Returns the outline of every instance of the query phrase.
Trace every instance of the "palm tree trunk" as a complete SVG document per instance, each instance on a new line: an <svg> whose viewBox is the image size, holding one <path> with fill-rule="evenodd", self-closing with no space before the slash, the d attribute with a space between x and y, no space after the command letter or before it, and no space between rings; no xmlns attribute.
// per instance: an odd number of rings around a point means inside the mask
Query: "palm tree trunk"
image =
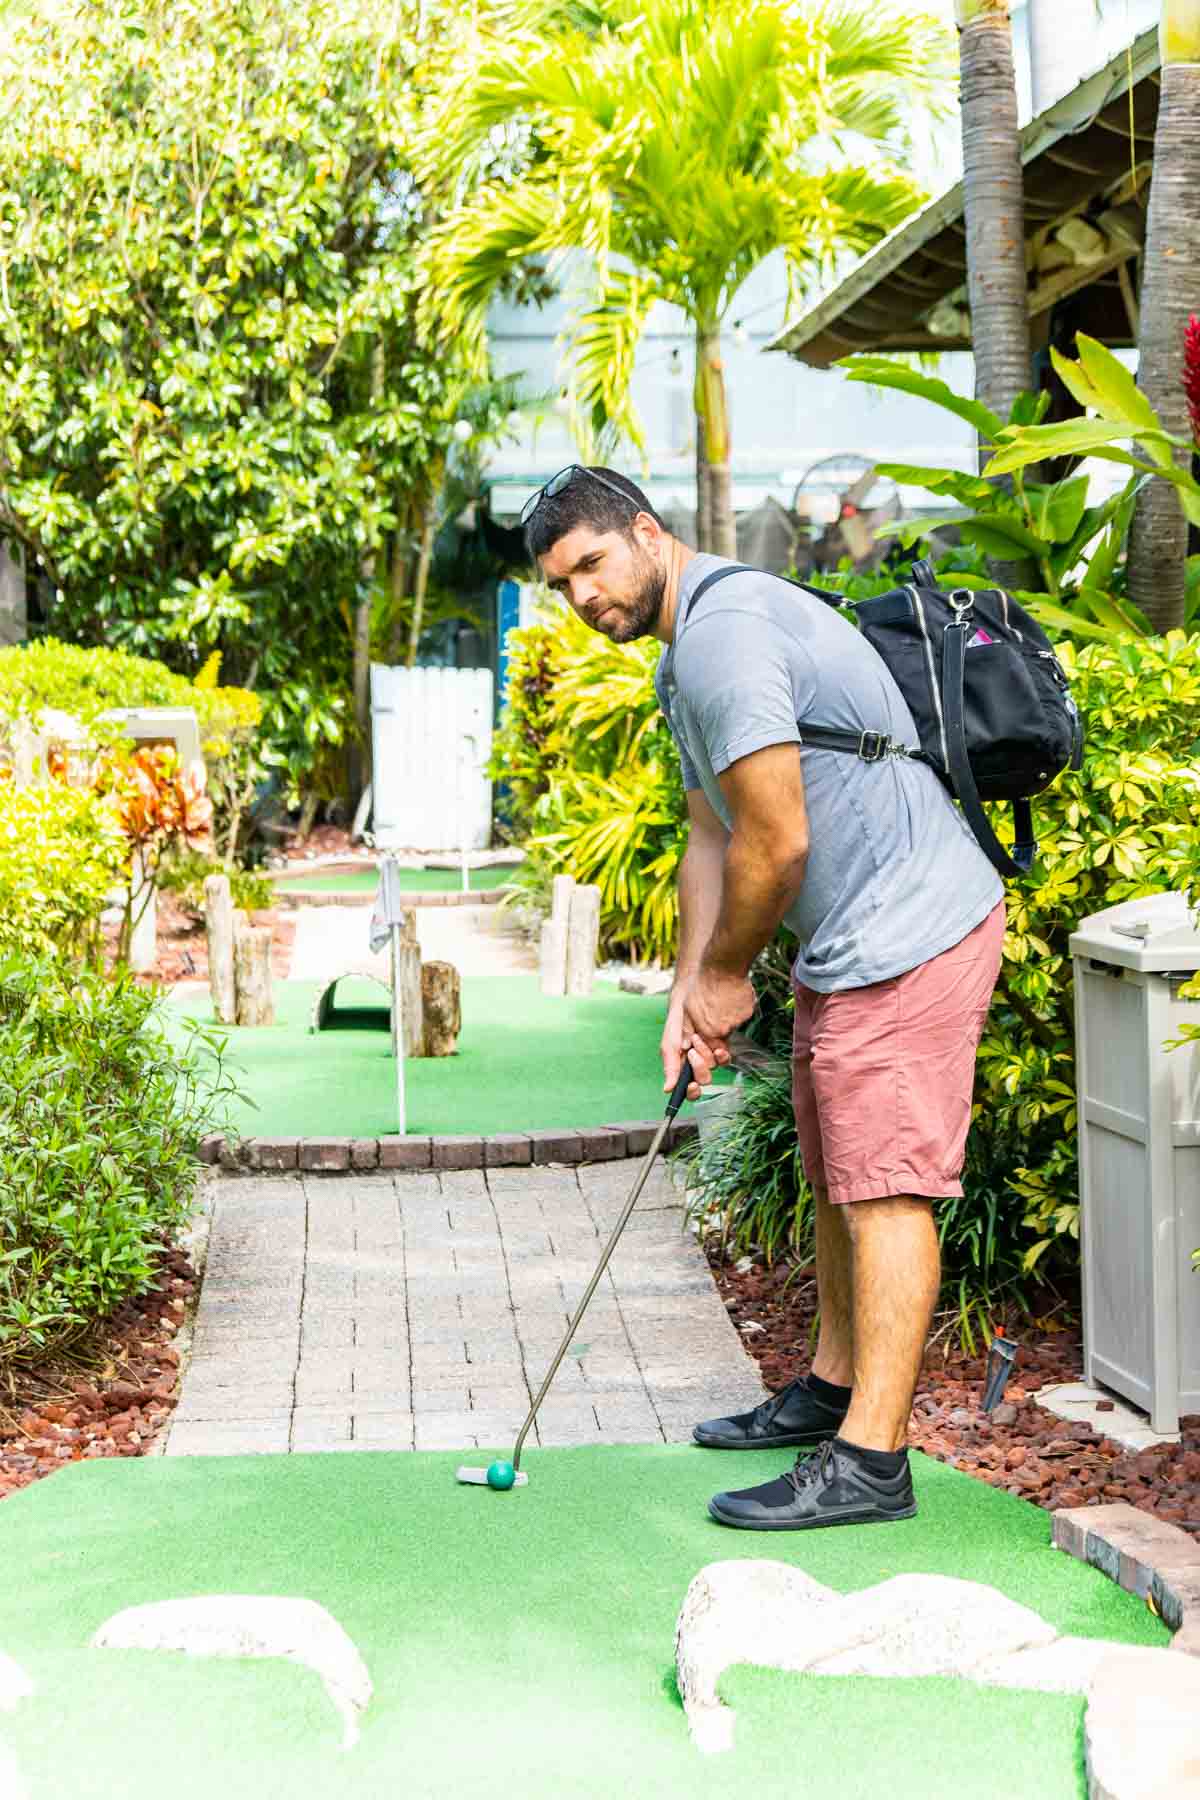
<svg viewBox="0 0 1200 1800"><path fill-rule="evenodd" d="M1139 383L1168 432L1190 438L1190 425L1183 379L1184 334L1190 313L1200 310L1200 52L1200 0L1163 0L1160 33L1163 66L1144 259L1140 314ZM1139 496L1129 545L1129 594L1159 633L1181 626L1185 615L1187 526L1173 486L1154 479ZM1175 459L1184 467L1190 452L1180 449Z"/></svg>
<svg viewBox="0 0 1200 1800"><path fill-rule="evenodd" d="M1009 0L955 0L960 34L962 132L968 285L976 375L976 397L1006 420L1018 394L1033 385L1024 240L1024 206Z"/></svg>
<svg viewBox="0 0 1200 1800"><path fill-rule="evenodd" d="M711 539L710 488L708 467L705 448L703 421L697 413L696 418L696 440L695 455L696 477L696 549L702 552L709 551Z"/></svg>
<svg viewBox="0 0 1200 1800"><path fill-rule="evenodd" d="M728 410L719 325L699 325L697 330L696 377L696 408L698 427L698 464L702 448L706 472L705 491L708 541L703 547L722 557L736 558L736 541L732 495Z"/></svg>

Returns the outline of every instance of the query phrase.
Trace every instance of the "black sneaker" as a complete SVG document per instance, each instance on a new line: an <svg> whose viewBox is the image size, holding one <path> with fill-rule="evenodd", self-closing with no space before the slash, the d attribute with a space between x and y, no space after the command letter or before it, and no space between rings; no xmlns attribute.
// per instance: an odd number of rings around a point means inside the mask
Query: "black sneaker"
<svg viewBox="0 0 1200 1800"><path fill-rule="evenodd" d="M809 1391L805 1378L799 1378L747 1413L702 1422L693 1429L693 1441L706 1448L729 1449L768 1449L814 1444L834 1439L845 1417L846 1409L828 1406Z"/></svg>
<svg viewBox="0 0 1200 1800"><path fill-rule="evenodd" d="M793 1530L845 1524L863 1524L905 1519L916 1515L916 1507L907 1458L897 1476L876 1476L839 1446L828 1442L819 1451L798 1459L793 1469L778 1479L754 1488L714 1496L708 1507L712 1517L724 1525L753 1530Z"/></svg>

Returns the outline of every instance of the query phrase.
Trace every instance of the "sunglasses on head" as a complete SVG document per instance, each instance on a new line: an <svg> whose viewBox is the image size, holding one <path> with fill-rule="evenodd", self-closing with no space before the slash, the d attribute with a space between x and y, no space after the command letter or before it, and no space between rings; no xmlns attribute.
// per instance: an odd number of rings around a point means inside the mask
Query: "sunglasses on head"
<svg viewBox="0 0 1200 1800"><path fill-rule="evenodd" d="M585 476L597 482L637 511L642 510L630 495L603 476L583 465L569 465L558 472L527 501L520 514L520 526L527 525L544 499L556 497L568 487L576 476Z"/></svg>

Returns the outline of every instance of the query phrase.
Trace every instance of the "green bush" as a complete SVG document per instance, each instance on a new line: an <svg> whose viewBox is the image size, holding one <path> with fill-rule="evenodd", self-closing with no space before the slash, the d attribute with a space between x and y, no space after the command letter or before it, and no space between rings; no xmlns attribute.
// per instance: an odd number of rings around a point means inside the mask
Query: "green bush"
<svg viewBox="0 0 1200 1800"><path fill-rule="evenodd" d="M528 837L528 883L541 884L552 873L567 872L602 889L601 940L605 949L645 961L669 962L674 957L678 928L676 876L686 844L686 810L677 754L657 705L652 682L661 647L651 639L624 646L608 644L565 610L549 625L536 625L516 634L508 709L494 748L491 773L511 786L515 834Z"/></svg>
<svg viewBox="0 0 1200 1800"><path fill-rule="evenodd" d="M1087 724L1088 744L1083 771L1063 776L1035 805L1042 850L1033 876L1007 888L1008 928L1002 971L979 1053L973 1123L964 1178L965 1200L946 1202L940 1212L947 1299L958 1309L966 1330L1008 1299L1019 1301L1030 1274L1052 1281L1077 1259L1078 1197L1072 973L1068 937L1082 919L1124 899L1189 884L1200 865L1200 827L1190 766L1200 760L1200 668L1188 637L1177 631L1163 638L1059 648ZM751 1097L736 1134L690 1151L696 1208L725 1217L738 1247L793 1248L806 1255L807 1212L790 1138L790 1101L786 1082L747 1079ZM782 1008L776 994L776 1020L782 1033Z"/></svg>
<svg viewBox="0 0 1200 1800"><path fill-rule="evenodd" d="M95 794L53 781L21 788L0 784L0 955L16 952L94 958L99 952L99 916L110 890L124 878L129 857L115 810Z"/></svg>
<svg viewBox="0 0 1200 1800"><path fill-rule="evenodd" d="M192 1203L200 1137L216 1120L231 1090L220 1065L219 1039L198 1029L185 1049L173 1046L160 1028L156 995L124 976L110 981L96 971L68 972L60 962L10 960L0 965L0 1350L0 1370L62 1348L83 1336L122 1301L147 1289L155 1279L159 1248L185 1223Z"/></svg>
<svg viewBox="0 0 1200 1800"><path fill-rule="evenodd" d="M204 913L204 881L207 876L219 873L229 876L233 906L250 912L272 908L276 898L274 885L270 877L253 870L242 869L200 852L187 852L170 860L159 873L157 885L160 889L171 892L182 909L200 918Z"/></svg>

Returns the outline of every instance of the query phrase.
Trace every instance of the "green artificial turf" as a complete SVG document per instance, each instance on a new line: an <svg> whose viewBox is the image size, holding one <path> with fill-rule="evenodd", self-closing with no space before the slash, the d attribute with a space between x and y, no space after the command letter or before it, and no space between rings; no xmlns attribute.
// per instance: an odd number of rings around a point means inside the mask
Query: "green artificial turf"
<svg viewBox="0 0 1200 1800"><path fill-rule="evenodd" d="M534 976L466 978L462 985L463 1022L458 1051L452 1058L406 1060L407 1130L413 1134L482 1134L593 1125L658 1116L664 1104L659 1046L666 1007L665 998L631 995L603 985L586 998L544 997ZM275 984L276 1025L230 1031L228 1060L251 1101L233 1106L229 1123L254 1136L379 1136L396 1132L395 1072L387 1029L364 1029L369 1017L386 1027L387 991L370 981L351 979L339 984L334 1001L349 1012L351 1028L309 1033L308 1026L318 983L284 982ZM176 994L173 1004L193 1017L211 1019L209 996L199 989Z"/></svg>
<svg viewBox="0 0 1200 1800"><path fill-rule="evenodd" d="M2 1502L0 1647L30 1675L37 1691L4 1715L0 1736L17 1760L30 1800L293 1800L360 1800L392 1795L451 1800L650 1800L878 1800L1082 1800L1081 1699L978 1688L964 1681L792 1676L745 1667L728 1672L721 1689L738 1714L734 1750L707 1757L692 1746L674 1684L673 1625L690 1579L711 1560L752 1557L782 1560L845 1592L902 1572L936 1572L993 1584L1067 1632L1161 1646L1168 1636L1143 1605L1097 1572L1051 1549L1047 1514L917 1455L913 1461L922 1511L912 1523L763 1537L723 1530L705 1516L714 1488L769 1477L782 1459L660 1446L530 1452L530 1486L503 1495L454 1483L455 1454L374 1453L80 1462ZM356 1746L341 1749L341 1726L318 1675L289 1661L187 1657L179 1653L88 1649L89 1637L118 1609L156 1600L220 1593L308 1597L325 1607L358 1647L375 1688Z"/></svg>
<svg viewBox="0 0 1200 1800"><path fill-rule="evenodd" d="M280 878L274 883L280 893L331 893L362 894L373 893L378 885L378 871L372 867L340 873L315 874ZM430 869L401 867L398 872L400 889L407 891L462 891L461 869ZM500 887L514 878L517 870L512 866L488 866L468 870L469 891L482 891Z"/></svg>

